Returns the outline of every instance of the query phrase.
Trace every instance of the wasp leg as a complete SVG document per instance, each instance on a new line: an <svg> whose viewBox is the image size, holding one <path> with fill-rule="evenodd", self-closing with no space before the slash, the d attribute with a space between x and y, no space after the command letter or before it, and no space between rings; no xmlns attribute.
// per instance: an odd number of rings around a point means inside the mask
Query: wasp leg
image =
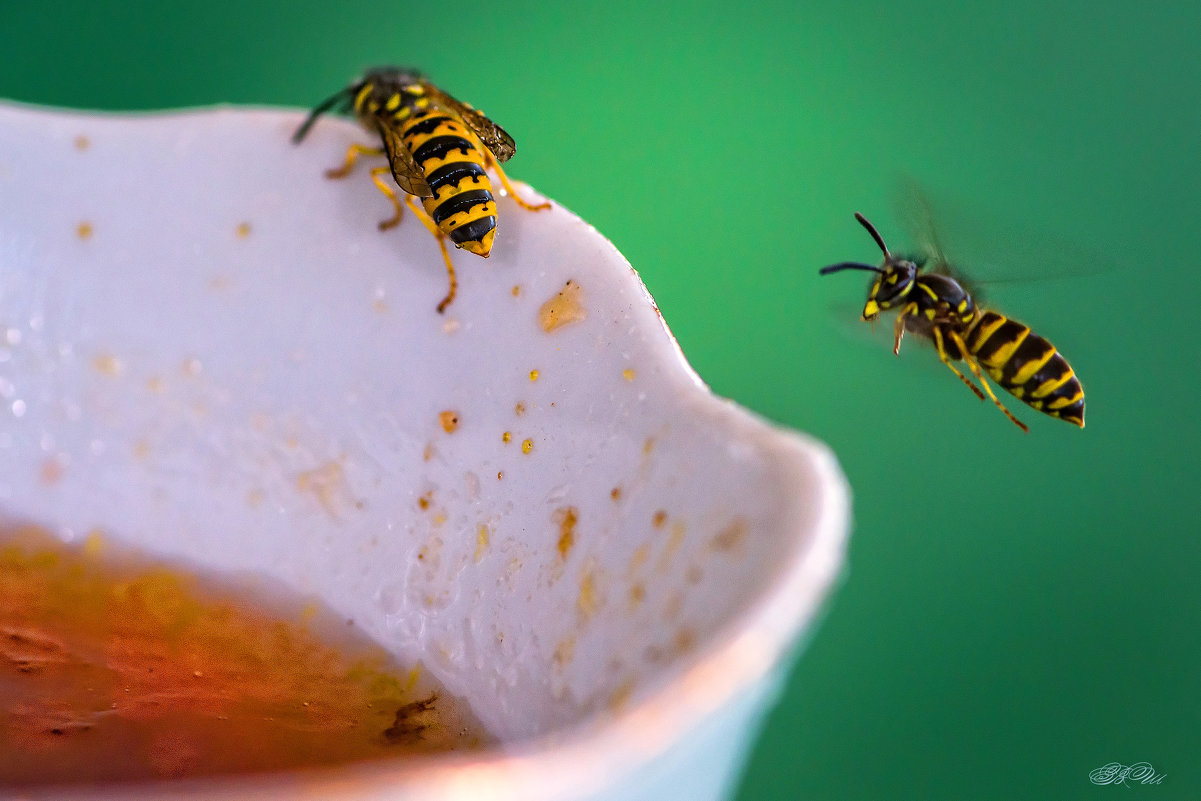
<svg viewBox="0 0 1201 801"><path fill-rule="evenodd" d="M352 144L347 151L344 163L338 168L334 168L327 170L325 174L328 178L335 179L341 178L347 176L351 171L359 155L364 155L377 156L386 154L382 148L374 148L357 144Z"/></svg>
<svg viewBox="0 0 1201 801"><path fill-rule="evenodd" d="M965 361L996 406L1016 425L1024 432L1029 433L1028 427L1014 416L998 399L984 377L978 365L967 349L966 345L957 332L952 330L947 332L949 336L964 355ZM960 373L960 377L966 379Z"/></svg>
<svg viewBox="0 0 1201 801"><path fill-rule="evenodd" d="M396 226L400 221L403 209L394 190L380 177L385 173L389 173L390 169L387 165L371 169L371 177L377 188L387 197L394 207L394 216L378 223L380 230L385 230ZM384 150L377 148L373 148L362 145L354 144L348 148L344 163L338 168L326 170L326 177L333 179L339 179L347 176L353 168L358 156L363 155L373 156L384 155Z"/></svg>
<svg viewBox="0 0 1201 801"><path fill-rule="evenodd" d="M458 283L450 255L445 243L446 236L422 208L416 205L415 200L412 196L406 196L405 201L431 234L436 238L442 254L448 274L449 286L447 295L441 300L437 306L438 313L444 313L445 308L454 300L457 290Z"/></svg>
<svg viewBox="0 0 1201 801"><path fill-rule="evenodd" d="M905 328L904 323L906 316L916 313L917 309L917 302L909 302L899 313L894 323L894 355L899 355L899 349L904 333Z"/></svg>
<svg viewBox="0 0 1201 801"><path fill-rule="evenodd" d="M507 177L504 171L497 160L493 157L487 147L481 148L485 158L486 164L495 170L506 192L523 208L530 211L538 211L550 208L551 202L545 202L538 204L532 204L519 196Z"/></svg>
<svg viewBox="0 0 1201 801"><path fill-rule="evenodd" d="M395 212L393 217L380 221L378 226L381 231L389 229L399 224L402 216L403 208L396 194L395 190L390 187L382 177L386 174L391 176L390 166L385 165L373 168L370 172L372 179L376 186L392 203Z"/></svg>
<svg viewBox="0 0 1201 801"><path fill-rule="evenodd" d="M932 329L938 354L943 363L982 401L986 399L981 390L955 367L946 351L945 347L943 329L939 326L934 326ZM973 371L977 369L968 356L966 349L962 345L962 341L958 340L956 344L960 345L961 351L969 361ZM948 331L947 335L958 339L954 332Z"/></svg>

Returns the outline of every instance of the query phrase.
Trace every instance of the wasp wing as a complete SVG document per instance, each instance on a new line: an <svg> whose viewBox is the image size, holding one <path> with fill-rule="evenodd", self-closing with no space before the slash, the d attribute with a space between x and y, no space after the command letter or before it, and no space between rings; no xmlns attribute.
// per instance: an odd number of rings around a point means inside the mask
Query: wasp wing
<svg viewBox="0 0 1201 801"><path fill-rule="evenodd" d="M412 154L405 145L399 132L390 127L382 127L381 132L384 147L394 179L399 187L407 193L419 197L432 197L434 193L414 159Z"/></svg>
<svg viewBox="0 0 1201 801"><path fill-rule="evenodd" d="M486 115L470 106L455 99L439 89L427 83L424 87L428 95L439 105L457 115L488 149L499 163L505 163L515 154L516 146L512 137L500 126L489 119Z"/></svg>

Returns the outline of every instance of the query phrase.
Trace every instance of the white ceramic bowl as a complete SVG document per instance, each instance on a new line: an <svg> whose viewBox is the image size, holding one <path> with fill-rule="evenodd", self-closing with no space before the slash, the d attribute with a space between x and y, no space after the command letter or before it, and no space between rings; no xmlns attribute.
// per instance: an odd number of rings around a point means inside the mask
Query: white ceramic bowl
<svg viewBox="0 0 1201 801"><path fill-rule="evenodd" d="M444 316L434 312L447 281L435 241L410 214L391 232L376 230L391 209L362 170L340 182L322 176L364 132L346 121L322 120L299 148L288 141L301 116L291 111L226 109L143 116L66 113L0 105L0 516L43 526L69 540L97 528L146 551L222 570L260 572L323 600L405 661L420 659L448 690L466 699L500 744L488 750L299 772L157 785L57 789L53 797L293 797L410 799L704 799L726 792L785 673L790 648L809 627L840 569L848 522L847 488L831 453L810 438L776 428L710 393L689 368L635 272L606 239L561 206L533 214L500 197L498 238L490 260L455 251L461 289ZM544 307L567 288L558 319L579 317L548 331Z"/></svg>

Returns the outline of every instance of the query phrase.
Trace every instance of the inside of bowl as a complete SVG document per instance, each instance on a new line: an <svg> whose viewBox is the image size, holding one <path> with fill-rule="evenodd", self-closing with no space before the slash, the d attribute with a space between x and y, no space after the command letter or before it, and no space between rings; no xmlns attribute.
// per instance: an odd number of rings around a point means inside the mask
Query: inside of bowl
<svg viewBox="0 0 1201 801"><path fill-rule="evenodd" d="M816 520L827 514L829 474L814 466L813 447L710 395L684 361L636 275L610 243L560 205L534 213L501 196L496 244L489 259L454 251L460 293L443 315L434 310L447 282L436 241L410 213L390 232L376 227L392 210L363 170L340 181L322 176L364 132L344 121L323 120L299 148L288 141L301 116L294 112L223 110L142 117L71 114L7 107L0 111L0 516L41 525L68 541L97 530L147 551L225 571L257 573L319 597L401 658L420 662L504 741L532 737L632 703L738 623L804 557Z"/></svg>

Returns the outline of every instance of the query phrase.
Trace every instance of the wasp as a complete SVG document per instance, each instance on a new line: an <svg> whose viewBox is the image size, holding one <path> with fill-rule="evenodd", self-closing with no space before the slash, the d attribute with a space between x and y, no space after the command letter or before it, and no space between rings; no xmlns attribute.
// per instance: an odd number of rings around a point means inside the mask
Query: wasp
<svg viewBox="0 0 1201 801"><path fill-rule="evenodd" d="M536 212L549 207L550 203L532 204L519 197L500 166L514 155L516 148L513 138L481 112L441 91L415 69L387 67L370 70L365 76L317 105L293 135L293 143L300 143L320 116L338 106L354 113L363 127L380 138L381 147L351 144L340 167L326 171L327 178L342 178L349 174L359 156L386 156L388 164L370 169L373 182L393 205L395 215L378 223L381 231L399 225L403 209L400 198L384 177L389 171L395 183L405 194L404 201L437 240L449 274L449 291L436 308L440 314L455 299L458 283L446 242L448 238L458 248L488 258L495 237L497 209L487 169L494 168L505 189L522 208ZM423 208L416 207L414 198L421 198Z"/></svg>
<svg viewBox="0 0 1201 801"><path fill-rule="evenodd" d="M899 309L894 328L894 353L898 354L905 330L933 341L940 358L983 402L986 396L1019 428L1029 431L997 398L982 373L982 369L1000 386L1032 408L1084 428L1084 391L1071 366L1052 344L1026 326L995 311L980 308L940 254L928 272L923 272L924 263L892 255L878 231L861 213L854 217L868 231L885 256L881 267L847 261L820 269L823 276L848 269L875 272L862 315L863 321L874 322L884 310ZM963 360L979 382L983 392L952 363Z"/></svg>

